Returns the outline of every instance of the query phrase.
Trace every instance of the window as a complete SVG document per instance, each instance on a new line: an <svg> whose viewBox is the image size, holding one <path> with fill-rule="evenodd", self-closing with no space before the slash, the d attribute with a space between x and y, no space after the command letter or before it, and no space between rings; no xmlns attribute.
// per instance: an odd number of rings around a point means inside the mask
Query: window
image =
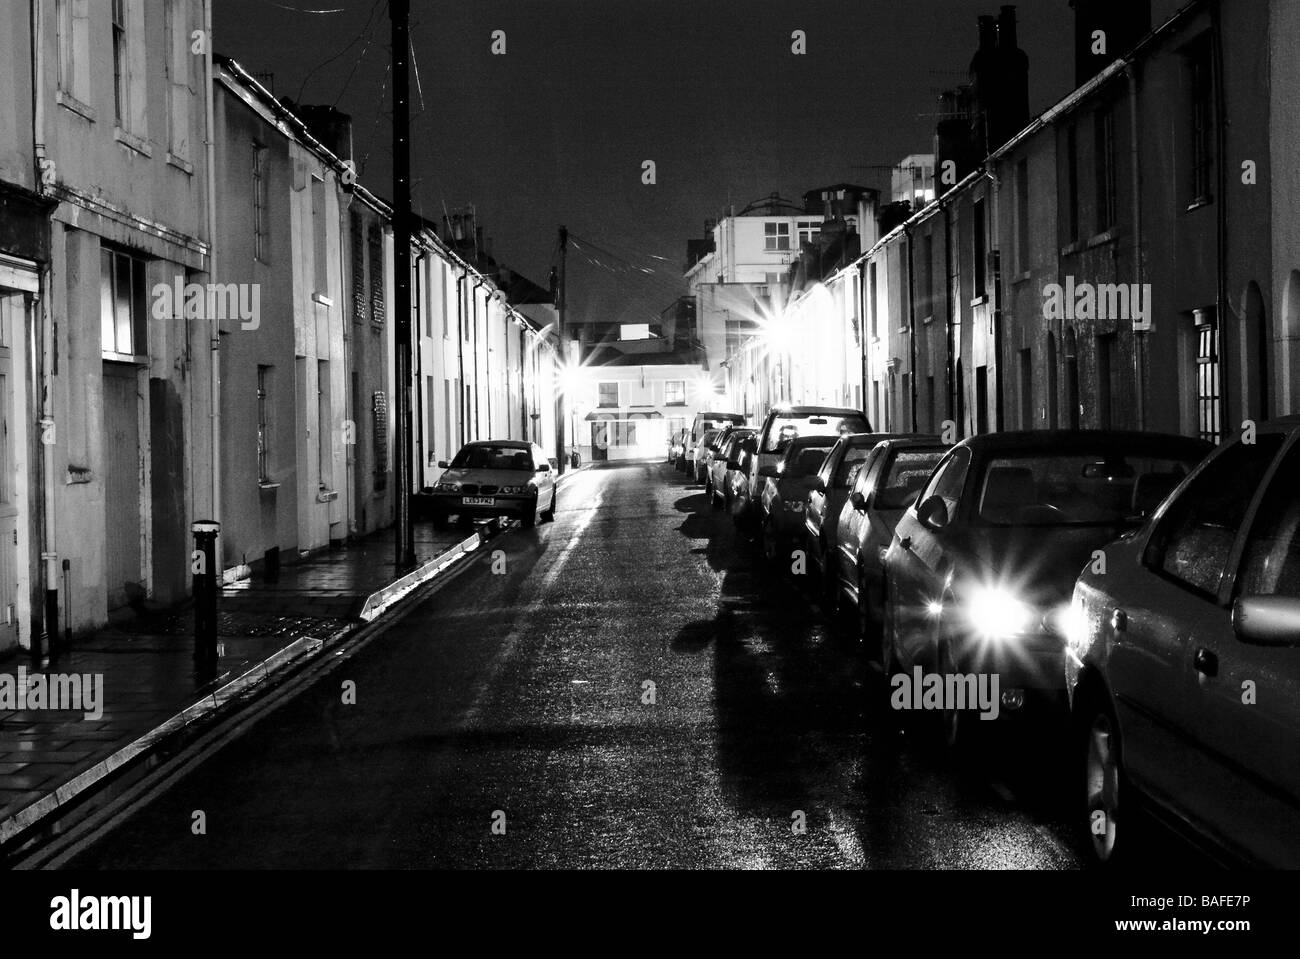
<svg viewBox="0 0 1300 959"><path fill-rule="evenodd" d="M1207 38L1194 43L1188 55L1187 64L1188 81L1190 89L1190 184L1190 203L1195 204L1207 202L1212 198L1210 188L1214 157L1213 152L1214 135L1213 124L1213 73L1210 44Z"/></svg>
<svg viewBox="0 0 1300 959"><path fill-rule="evenodd" d="M369 227L368 245L370 299L372 328L379 329L383 328L385 317L385 297L383 263L383 235L381 227L373 222Z"/></svg>
<svg viewBox="0 0 1300 959"><path fill-rule="evenodd" d="M1019 350L1020 428L1026 430L1033 428L1033 384L1032 353L1030 349Z"/></svg>
<svg viewBox="0 0 1300 959"><path fill-rule="evenodd" d="M598 406L603 407L617 407L619 404L619 391L617 382L600 382L598 385Z"/></svg>
<svg viewBox="0 0 1300 959"><path fill-rule="evenodd" d="M252 162L252 177L254 256L259 262L269 263L267 236L268 221L267 208L267 174L266 165L267 147L255 141L252 146L253 153Z"/></svg>
<svg viewBox="0 0 1300 959"><path fill-rule="evenodd" d="M333 470L332 420L329 391L329 362L317 360L318 438L318 468L319 484L321 489L331 489Z"/></svg>
<svg viewBox="0 0 1300 959"><path fill-rule="evenodd" d="M881 491L889 490L897 503L905 496L914 497L926 483L943 454L942 449L921 449L909 450L905 449L897 451L880 481L878 487Z"/></svg>
<svg viewBox="0 0 1300 959"><path fill-rule="evenodd" d="M1171 506L1152 536L1143 560L1148 567L1206 596L1217 597L1221 577L1230 552L1251 501L1281 443L1281 437L1276 434L1261 434L1255 444L1237 443L1213 460L1191 483Z"/></svg>
<svg viewBox="0 0 1300 959"><path fill-rule="evenodd" d="M168 112L168 151L173 157L184 158L190 154L190 106L193 99L190 82L190 66L192 58L190 51L190 38L185 16L187 4L182 0L167 0L165 9L166 35L169 49L166 65Z"/></svg>
<svg viewBox="0 0 1300 959"><path fill-rule="evenodd" d="M269 464L270 433L269 428L269 396L271 372L271 366L258 365L257 371L257 453L259 481L264 484L271 482Z"/></svg>
<svg viewBox="0 0 1300 959"><path fill-rule="evenodd" d="M922 312L928 317L933 315L934 289L933 279L934 273L934 243L932 233L926 233L923 239L923 254L922 258L923 280L921 288L923 300L923 307Z"/></svg>
<svg viewBox="0 0 1300 959"><path fill-rule="evenodd" d="M1017 163L1016 172L1016 241L1015 245L1018 271L1023 273L1030 271L1029 228L1029 200L1028 159L1022 159Z"/></svg>
<svg viewBox="0 0 1300 959"><path fill-rule="evenodd" d="M324 180L313 175L310 179L311 191L310 195L313 238L312 247L314 286L313 292L327 296L329 290L328 277L328 257L326 196Z"/></svg>
<svg viewBox="0 0 1300 959"><path fill-rule="evenodd" d="M765 251L790 251L790 223L769 222L764 224L765 246Z"/></svg>
<svg viewBox="0 0 1300 959"><path fill-rule="evenodd" d="M126 0L111 0L111 43L114 78L114 94L115 120L120 127L126 127L129 107L129 70L127 38Z"/></svg>
<svg viewBox="0 0 1300 959"><path fill-rule="evenodd" d="M1295 494L1300 487L1300 447L1293 446L1279 465L1260 504L1243 551L1236 592L1239 596L1276 595L1300 598L1300 498Z"/></svg>
<svg viewBox="0 0 1300 959"><path fill-rule="evenodd" d="M87 65L89 60L89 12L87 6L88 0L56 0L56 21L58 33L58 89L84 104L90 99Z"/></svg>
<svg viewBox="0 0 1300 959"><path fill-rule="evenodd" d="M1194 312L1197 342L1196 377L1197 390L1196 403L1198 436L1203 439L1217 443L1222 438L1222 408L1221 404L1218 329L1212 308Z"/></svg>
<svg viewBox="0 0 1300 959"><path fill-rule="evenodd" d="M870 323L870 334L873 339L878 339L879 335L878 326L878 282L877 263L873 260L869 265L868 296L869 300L868 307Z"/></svg>
<svg viewBox="0 0 1300 959"><path fill-rule="evenodd" d="M987 275L985 204L984 199L980 198L975 200L973 204L973 247L974 284L973 296L979 298L987 295Z"/></svg>
<svg viewBox="0 0 1300 959"><path fill-rule="evenodd" d="M372 396L372 405L374 472L373 486L376 492L385 490L387 486L388 472L388 434L387 401L385 391L375 391Z"/></svg>
<svg viewBox="0 0 1300 959"><path fill-rule="evenodd" d="M1115 147L1114 138L1114 114L1110 108L1102 108L1095 116L1095 150L1097 209L1096 233L1103 233L1110 229L1117 221Z"/></svg>
<svg viewBox="0 0 1300 959"><path fill-rule="evenodd" d="M1067 159L1067 242L1073 242L1079 238L1079 201L1077 126L1071 124L1067 129L1066 155Z"/></svg>
<svg viewBox="0 0 1300 959"><path fill-rule="evenodd" d="M797 229L797 237L800 247L805 243L814 243L817 239L820 233L821 227L821 223L817 221L798 221L796 225Z"/></svg>
<svg viewBox="0 0 1300 959"><path fill-rule="evenodd" d="M1114 429L1113 373L1116 359L1117 339L1115 333L1096 336L1096 389L1098 416L1098 429Z"/></svg>
<svg viewBox="0 0 1300 959"><path fill-rule="evenodd" d="M965 447L957 447L936 470L928 486L918 499L918 503L922 503L934 496L938 496L944 501L950 519L954 516L960 499L971 457L969 449Z"/></svg>
<svg viewBox="0 0 1300 959"><path fill-rule="evenodd" d="M875 446L851 446L844 450L841 458L835 469L835 473L829 486L835 489L850 489L858 477L860 469L871 454Z"/></svg>
<svg viewBox="0 0 1300 959"><path fill-rule="evenodd" d="M685 405L686 399L686 385L684 380L670 380L665 382L665 397L664 401L665 405Z"/></svg>
<svg viewBox="0 0 1300 959"><path fill-rule="evenodd" d="M938 412L936 408L935 378L931 375L927 376L926 385L928 420L928 425L931 430L935 429L938 424Z"/></svg>
<svg viewBox="0 0 1300 959"><path fill-rule="evenodd" d="M101 347L104 353L132 359L147 354L147 328L148 306L146 299L145 261L127 253L101 248Z"/></svg>

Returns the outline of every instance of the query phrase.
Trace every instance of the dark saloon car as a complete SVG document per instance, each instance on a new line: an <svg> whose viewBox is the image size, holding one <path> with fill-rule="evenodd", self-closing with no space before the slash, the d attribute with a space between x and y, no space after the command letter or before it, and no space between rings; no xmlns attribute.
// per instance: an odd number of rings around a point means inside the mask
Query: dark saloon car
<svg viewBox="0 0 1300 959"><path fill-rule="evenodd" d="M834 613L838 606L838 592L833 575L827 576L826 572L838 544L838 520L861 470L878 444L885 440L904 437L912 434L868 433L842 435L827 457L819 475L819 481L809 493L804 519L804 535L810 567L821 579L826 612Z"/></svg>
<svg viewBox="0 0 1300 959"><path fill-rule="evenodd" d="M1291 416L1257 427L1254 437L1225 444L1167 498L1139 531L1106 547L1106 569L1087 568L1076 583L1066 666L1083 798L1078 824L1097 860L1122 860L1144 822L1159 818L1225 863L1300 869L1300 416Z"/></svg>
<svg viewBox="0 0 1300 959"><path fill-rule="evenodd" d="M710 459L705 491L711 506L720 507L727 505L728 495L728 476L731 461L739 459L743 452L741 444L756 435L756 430L743 427L736 427L726 431L718 445L718 450Z"/></svg>
<svg viewBox="0 0 1300 959"><path fill-rule="evenodd" d="M896 527L905 510L913 504L939 461L950 447L941 444L938 438L912 438L887 439L875 445L859 470L855 482L837 516L826 520L836 526L835 537L826 553L824 577L840 599L846 600L856 614L857 635L868 655L879 660L884 588L884 558Z"/></svg>
<svg viewBox="0 0 1300 959"><path fill-rule="evenodd" d="M539 516L545 521L553 520L556 506L555 473L541 448L526 441L503 440L473 442L465 445L450 463L443 461L438 464L445 470L432 490L429 508L435 529L445 529L450 516L457 515L463 520L479 517L502 517L518 519L524 527L534 527Z"/></svg>
<svg viewBox="0 0 1300 959"><path fill-rule="evenodd" d="M1017 711L1033 698L1064 706L1064 664L1068 607L1074 584L1085 564L1105 562L1104 546L1136 526L1211 450L1208 443L1180 436L1112 431L1040 431L985 434L959 442L941 461L914 503L899 521L886 557L885 613L882 643L887 676L919 666L945 677L975 675L999 686L1001 716ZM969 719L954 699L943 702L944 738L954 746Z"/></svg>
<svg viewBox="0 0 1300 959"><path fill-rule="evenodd" d="M795 439L789 443L782 459L776 464L759 468L759 475L768 481L762 490L760 502L760 527L763 551L766 558L773 561L789 556L792 545L802 542L803 519L808 494L819 482L819 474L827 455L837 442L833 438L812 436Z"/></svg>

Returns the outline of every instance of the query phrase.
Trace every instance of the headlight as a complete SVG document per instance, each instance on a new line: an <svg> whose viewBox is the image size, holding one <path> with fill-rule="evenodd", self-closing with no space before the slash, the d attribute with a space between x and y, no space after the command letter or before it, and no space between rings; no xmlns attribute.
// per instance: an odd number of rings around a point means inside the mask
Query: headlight
<svg viewBox="0 0 1300 959"><path fill-rule="evenodd" d="M439 481L436 485L436 490L449 491L458 491L461 487L461 483L454 481Z"/></svg>
<svg viewBox="0 0 1300 959"><path fill-rule="evenodd" d="M529 486L517 486L502 486L500 492L503 494L521 494L529 492L530 488Z"/></svg>
<svg viewBox="0 0 1300 959"><path fill-rule="evenodd" d="M1032 628L1039 618L1034 609L1020 600L1008 590L997 587L979 587L972 591L965 601L965 613L972 627L982 639L1006 639L1026 632Z"/></svg>

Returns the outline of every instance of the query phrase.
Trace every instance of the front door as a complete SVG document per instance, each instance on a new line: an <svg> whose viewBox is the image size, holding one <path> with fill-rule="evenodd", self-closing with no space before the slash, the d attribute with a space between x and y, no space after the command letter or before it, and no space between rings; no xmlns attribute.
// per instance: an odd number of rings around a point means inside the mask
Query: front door
<svg viewBox="0 0 1300 959"><path fill-rule="evenodd" d="M592 421L591 426L591 444L593 461L601 461L608 460L609 436L609 423L605 421Z"/></svg>
<svg viewBox="0 0 1300 959"><path fill-rule="evenodd" d="M141 570L141 530L139 500L142 483L140 463L139 406L137 369L134 365L105 361L103 368L105 434L105 487L107 607L112 610L125 606L134 596L143 594Z"/></svg>
<svg viewBox="0 0 1300 959"><path fill-rule="evenodd" d="M18 321L23 315L22 297L0 289L0 651L18 645L19 556L18 535L20 505L17 488L17 467L19 448L15 441L20 439L20 421L14 417L14 403L19 383L14 374L13 357L14 329L22 329Z"/></svg>

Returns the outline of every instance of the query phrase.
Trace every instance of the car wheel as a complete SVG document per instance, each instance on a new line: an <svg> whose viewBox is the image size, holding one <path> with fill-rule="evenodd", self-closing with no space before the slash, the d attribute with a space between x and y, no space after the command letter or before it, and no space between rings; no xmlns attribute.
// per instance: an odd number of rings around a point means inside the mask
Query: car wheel
<svg viewBox="0 0 1300 959"><path fill-rule="evenodd" d="M840 588L836 571L830 567L832 556L825 542L818 539L816 549L821 580L820 584L821 588L823 612L828 619L836 618L840 611Z"/></svg>
<svg viewBox="0 0 1300 959"><path fill-rule="evenodd" d="M523 528L530 529L535 527L537 519L536 503L533 503L533 508L527 511L521 518L521 524Z"/></svg>
<svg viewBox="0 0 1300 959"><path fill-rule="evenodd" d="M872 658L884 665L883 629L880 629L873 615L872 605L869 599L869 581L864 567L859 565L856 572L857 584L857 614L856 618L858 637L864 652Z"/></svg>
<svg viewBox="0 0 1300 959"><path fill-rule="evenodd" d="M711 475L705 478L705 493L711 503L713 496L713 488L711 479Z"/></svg>
<svg viewBox="0 0 1300 959"><path fill-rule="evenodd" d="M965 746L969 737L968 722L962 715L963 711L952 706L945 697L944 707L941 712L941 735L944 747L956 751ZM956 688L949 684L948 677L958 675L958 670L951 642L941 641L938 652L938 674L943 681L945 689Z"/></svg>
<svg viewBox="0 0 1300 959"><path fill-rule="evenodd" d="M1080 728L1082 734L1084 811L1081 824L1094 861L1100 864L1115 864L1129 844L1129 839L1123 845L1117 842L1122 813L1121 803L1127 791L1122 764L1122 749L1117 722L1108 704L1098 696L1092 696L1082 714Z"/></svg>
<svg viewBox="0 0 1300 959"><path fill-rule="evenodd" d="M882 671L887 681L893 675L901 671L901 665L897 653L897 637L898 633L897 612L887 589L886 589L883 624L880 633L880 651L879 655Z"/></svg>
<svg viewBox="0 0 1300 959"><path fill-rule="evenodd" d="M542 520L549 523L554 522L557 507L558 495L553 491L551 502L547 510L542 513Z"/></svg>

